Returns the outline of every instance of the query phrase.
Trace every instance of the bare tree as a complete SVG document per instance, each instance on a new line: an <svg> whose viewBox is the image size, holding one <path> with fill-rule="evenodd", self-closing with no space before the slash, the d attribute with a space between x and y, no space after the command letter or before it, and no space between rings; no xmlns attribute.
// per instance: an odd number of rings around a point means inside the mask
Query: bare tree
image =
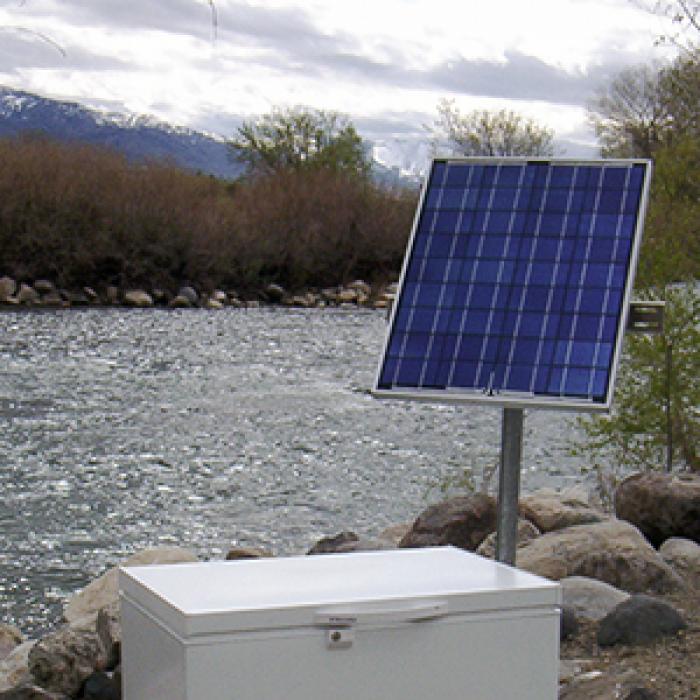
<svg viewBox="0 0 700 700"><path fill-rule="evenodd" d="M659 69L644 65L622 71L610 84L598 90L594 99L588 105L589 120L593 126L600 142L603 155L621 157L650 157L662 139L662 135L668 127L668 116L666 107L663 103Z"/></svg>
<svg viewBox="0 0 700 700"><path fill-rule="evenodd" d="M437 106L438 116L433 129L433 147L435 151L449 150L456 155L476 156L480 155L495 156L551 156L554 152L553 140L554 132L550 129L513 111L505 110L496 111L478 110L463 114L455 105L453 100L442 99Z"/></svg>
<svg viewBox="0 0 700 700"><path fill-rule="evenodd" d="M700 50L696 49L692 53L682 54L671 64L666 66L640 66L623 71L609 84L600 89L588 106L588 116L601 144L603 155L621 157L651 157L660 146L669 144L680 137L700 138Z"/></svg>
<svg viewBox="0 0 700 700"><path fill-rule="evenodd" d="M649 12L670 19L677 31L657 37L660 44L666 44L670 43L685 51L692 50L697 46L695 42L700 36L700 0L630 0L633 4Z"/></svg>

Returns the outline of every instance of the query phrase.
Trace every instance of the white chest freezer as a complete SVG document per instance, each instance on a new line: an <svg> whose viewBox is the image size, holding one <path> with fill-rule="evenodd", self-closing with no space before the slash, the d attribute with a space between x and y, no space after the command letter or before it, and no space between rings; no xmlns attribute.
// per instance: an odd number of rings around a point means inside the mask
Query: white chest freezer
<svg viewBox="0 0 700 700"><path fill-rule="evenodd" d="M120 571L122 630L122 674L125 700L527 700L555 700L557 693L560 588L556 583L451 547L125 568Z"/></svg>

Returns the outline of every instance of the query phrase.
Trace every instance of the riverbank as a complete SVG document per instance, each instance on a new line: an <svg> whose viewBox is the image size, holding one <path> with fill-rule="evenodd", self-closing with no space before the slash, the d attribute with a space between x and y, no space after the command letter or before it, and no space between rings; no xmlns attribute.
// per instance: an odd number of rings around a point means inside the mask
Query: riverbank
<svg viewBox="0 0 700 700"><path fill-rule="evenodd" d="M213 310L229 307L240 308L255 308L261 305L278 305L297 308L352 307L382 309L389 308L397 288L395 283L377 285L373 287L363 280L356 280L348 284L322 288L306 288L290 291L275 283L267 284L256 290L241 293L235 290L210 289L206 290L189 285L184 285L174 289L158 287L140 288L122 288L112 285L104 285L96 289L87 285L77 289L58 288L51 280L18 281L10 276L0 277L0 308L53 308L116 307L147 308L153 307L176 308L201 308Z"/></svg>
<svg viewBox="0 0 700 700"><path fill-rule="evenodd" d="M619 504L648 492L668 501L672 492L676 517L655 523L664 529L664 542L657 551L643 535L653 511L643 508L634 523L605 512L584 489L546 490L523 497L520 506L521 521L517 562L520 568L561 581L564 603L561 629L560 700L696 700L700 691L700 668L696 662L700 651L700 546L687 527L684 516L700 505L700 477L633 477L623 482L617 494ZM69 599L64 608L65 623L37 640L23 640L18 629L0 628L8 656L0 664L0 698L114 700L119 697L119 649L120 637L116 568L111 568ZM455 497L426 508L412 523L398 524L367 538L348 531L321 539L308 550L309 555L450 544L493 557L496 504L490 495L481 493ZM177 546L144 550L121 562L126 565L172 564L199 560L192 551ZM231 561L272 556L259 548L233 546L225 557Z"/></svg>

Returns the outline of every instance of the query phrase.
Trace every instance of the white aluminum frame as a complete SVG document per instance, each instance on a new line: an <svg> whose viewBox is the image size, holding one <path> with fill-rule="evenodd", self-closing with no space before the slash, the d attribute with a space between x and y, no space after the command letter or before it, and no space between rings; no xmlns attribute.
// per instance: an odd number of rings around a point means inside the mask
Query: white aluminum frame
<svg viewBox="0 0 700 700"><path fill-rule="evenodd" d="M371 394L377 398L421 401L447 404L478 403L495 407L507 407L525 409L541 409L605 413L610 412L624 335L628 320L629 306L637 268L652 175L653 165L651 160L641 158L619 159L587 159L508 157L434 157L427 175L424 180L403 262L397 291L389 320L388 327ZM568 166L645 165L645 173L635 227L617 331L606 397L603 402L569 397L550 397L518 392L503 392L492 396L484 394L481 390L453 389L442 390L413 388L379 389L378 385L405 280L406 273L426 195L430 175L437 162L491 165L522 165L533 163Z"/></svg>

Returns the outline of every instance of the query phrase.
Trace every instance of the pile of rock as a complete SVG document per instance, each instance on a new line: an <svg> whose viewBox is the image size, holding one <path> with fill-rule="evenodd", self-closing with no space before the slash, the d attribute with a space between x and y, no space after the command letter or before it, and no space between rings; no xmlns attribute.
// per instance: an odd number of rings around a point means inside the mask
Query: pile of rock
<svg viewBox="0 0 700 700"><path fill-rule="evenodd" d="M234 290L225 290L198 291L191 285L182 286L174 293L166 289L154 287L147 291L143 288L130 288L122 289L108 284L98 292L87 286L77 290L58 288L49 280L39 279L30 284L5 276L0 278L0 306L62 308L91 306L122 306L136 308L148 308L152 307L221 309L225 307L246 308L255 307L261 304L280 304L286 306L305 308L320 308L329 306L348 307L389 308L396 291L396 284L374 289L364 281L357 280L345 286L291 292L276 284L269 284L257 292L249 294L245 298Z"/></svg>
<svg viewBox="0 0 700 700"><path fill-rule="evenodd" d="M561 582L563 592L562 639L575 638L581 628L594 626L599 648L642 645L679 632L687 625L682 614L658 596L675 591L700 591L700 545L696 514L700 503L700 476L676 477L652 474L632 477L622 484L617 493L617 518L596 508L579 488L563 492L541 491L521 499L517 566ZM39 640L24 641L18 629L0 624L0 700L69 700L115 700L120 697L120 631L118 611L117 571L114 567L69 600L64 611L65 624ZM487 494L473 494L450 499L425 509L414 522L392 526L372 539L347 531L317 541L307 553L314 555L405 547L452 545L493 557L496 502ZM657 698L638 671L616 667L600 670L593 659L560 662L561 700L601 699L650 700ZM181 548L160 548L141 552L124 561L125 566L197 561L194 554ZM232 560L271 556L271 552L237 545L228 552L227 559ZM663 527L650 516L660 499L664 504ZM634 523L621 518L634 497ZM661 545L657 551L643 533L646 529Z"/></svg>

